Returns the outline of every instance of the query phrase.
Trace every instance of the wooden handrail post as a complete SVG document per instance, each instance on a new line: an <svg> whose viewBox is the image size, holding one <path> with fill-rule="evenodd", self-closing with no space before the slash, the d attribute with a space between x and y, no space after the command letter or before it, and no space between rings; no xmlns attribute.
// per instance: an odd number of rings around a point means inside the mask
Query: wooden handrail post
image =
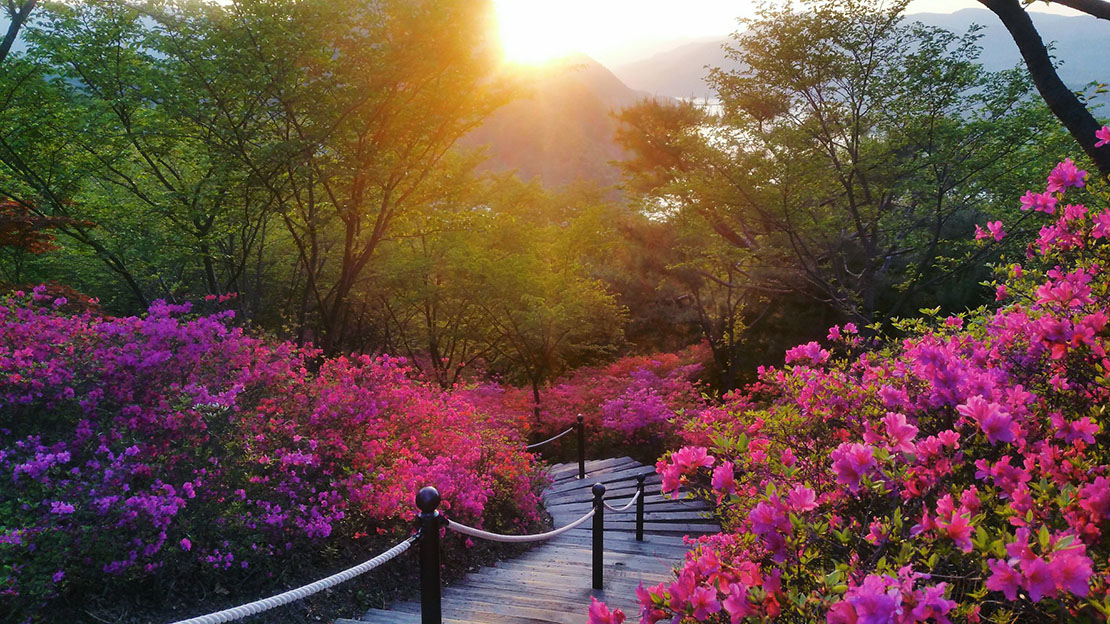
<svg viewBox="0 0 1110 624"><path fill-rule="evenodd" d="M579 414L577 417L578 453L579 475L579 479L585 479L585 442L584 419L583 415Z"/></svg>
<svg viewBox="0 0 1110 624"><path fill-rule="evenodd" d="M637 494L638 496L636 504L636 526L635 539L638 541L644 541L644 527L645 505L645 480L648 474L641 474L637 476Z"/></svg>
<svg viewBox="0 0 1110 624"><path fill-rule="evenodd" d="M421 624L442 624L440 569L440 537L441 517L437 509L441 499L437 489L429 486L421 489L416 496L416 503L421 512L418 516L420 551L421 615Z"/></svg>
<svg viewBox="0 0 1110 624"><path fill-rule="evenodd" d="M601 483L595 483L592 488L594 499L593 503L595 512L593 519L592 536L593 540L592 585L593 589L598 590L602 589L603 579L604 528L604 509L603 498L607 487Z"/></svg>

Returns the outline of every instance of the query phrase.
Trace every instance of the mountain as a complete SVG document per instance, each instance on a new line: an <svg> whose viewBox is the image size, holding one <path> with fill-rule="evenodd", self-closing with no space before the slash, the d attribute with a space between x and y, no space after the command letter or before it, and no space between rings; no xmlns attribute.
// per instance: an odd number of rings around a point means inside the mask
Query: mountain
<svg viewBox="0 0 1110 624"><path fill-rule="evenodd" d="M604 185L616 184L620 172L608 162L624 158L625 153L612 138L618 124L612 113L649 95L630 89L610 71L589 57L579 53L536 71L528 78L530 95L501 108L481 126L460 141L466 147L488 145L489 160L483 165L487 170L500 171L515 170L523 180L537 177L548 186L562 186L579 179L596 181Z"/></svg>
<svg viewBox="0 0 1110 624"><path fill-rule="evenodd" d="M719 39L682 45L644 60L615 67L613 72L626 84L632 88L663 96L712 99L714 94L704 81L709 72L708 67L721 66L733 70L737 65L727 60L722 47L729 39ZM1063 63L1059 70L1061 77L1070 88L1078 90L1090 82L1110 82L1110 25L1089 16L1064 16L1039 12L1030 13L1045 42L1055 42L1054 53ZM966 32L974 23L983 26L979 43L983 50L980 61L987 70L994 71L1011 68L1022 62L1016 45L996 16L984 9L965 9L949 14L925 13L907 15L906 21L917 21L958 33Z"/></svg>
<svg viewBox="0 0 1110 624"><path fill-rule="evenodd" d="M720 66L730 69L738 66L726 58L722 47L729 39L716 39L685 44L636 62L616 67L613 72L626 84L640 90L662 96L696 99L712 99L714 94L705 81L711 67Z"/></svg>

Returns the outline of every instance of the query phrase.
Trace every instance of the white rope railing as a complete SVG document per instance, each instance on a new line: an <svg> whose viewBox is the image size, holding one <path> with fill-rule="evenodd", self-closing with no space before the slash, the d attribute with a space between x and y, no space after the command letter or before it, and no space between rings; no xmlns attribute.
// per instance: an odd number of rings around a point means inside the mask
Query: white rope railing
<svg viewBox="0 0 1110 624"><path fill-rule="evenodd" d="M525 446L526 450L532 449L546 444L554 441L574 431L577 427L572 425L570 428L546 440L529 445Z"/></svg>
<svg viewBox="0 0 1110 624"><path fill-rule="evenodd" d="M575 528L592 518L596 510L592 508L590 511L570 524L548 532L534 535L509 535L492 533L464 525L454 521L448 521L447 528L468 536L499 542L520 543L541 541L555 537Z"/></svg>
<svg viewBox="0 0 1110 624"><path fill-rule="evenodd" d="M173 624L221 624L257 614L301 599L365 573L391 560L407 550L416 540L418 536L412 536L389 550L363 563L310 584L274 596L210 614L179 621Z"/></svg>
<svg viewBox="0 0 1110 624"><path fill-rule="evenodd" d="M619 508L611 506L608 502L603 502L604 507L611 511L619 513L627 512L632 505L636 503L642 493L638 491L627 504Z"/></svg>

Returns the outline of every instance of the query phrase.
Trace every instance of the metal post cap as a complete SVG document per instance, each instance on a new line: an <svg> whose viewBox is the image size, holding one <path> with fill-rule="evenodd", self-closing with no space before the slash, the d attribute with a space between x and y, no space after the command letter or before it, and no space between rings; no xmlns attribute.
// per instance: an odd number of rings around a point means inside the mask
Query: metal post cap
<svg viewBox="0 0 1110 624"><path fill-rule="evenodd" d="M595 497L600 497L604 495L606 491L606 486L602 483L596 483L592 486L591 491Z"/></svg>
<svg viewBox="0 0 1110 624"><path fill-rule="evenodd" d="M578 415L577 416L577 421L579 424L583 423L584 419L584 416L580 414Z"/></svg>
<svg viewBox="0 0 1110 624"><path fill-rule="evenodd" d="M437 489L430 486L426 486L419 491L416 496L416 505L423 513L431 513L435 511L441 501L440 495Z"/></svg>
<svg viewBox="0 0 1110 624"><path fill-rule="evenodd" d="M643 484L646 479L648 475L647 473L642 473L644 474L638 474L636 478L638 483Z"/></svg>

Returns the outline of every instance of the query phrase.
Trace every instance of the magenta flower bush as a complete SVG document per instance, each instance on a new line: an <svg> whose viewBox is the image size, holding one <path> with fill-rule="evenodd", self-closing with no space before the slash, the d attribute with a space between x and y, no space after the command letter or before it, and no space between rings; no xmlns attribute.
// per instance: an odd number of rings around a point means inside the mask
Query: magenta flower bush
<svg viewBox="0 0 1110 624"><path fill-rule="evenodd" d="M626 357L606 366L581 368L551 384L544 392L539 420L533 424L533 429L540 438L555 434L573 425L579 413L584 416L588 432L588 443L600 452L608 454L626 452L630 449L662 449L665 443L675 442L679 424L676 416L687 411L704 409L707 405L698 381L709 355L707 345L696 345L681 352Z"/></svg>
<svg viewBox="0 0 1110 624"><path fill-rule="evenodd" d="M1107 431L1110 299L1110 210L1106 192L1086 189L1088 175L1067 159L1052 172L1043 191L1026 193L1019 206L1045 222L1024 263L999 268L1000 282L992 284L1003 306L941 320L926 318L897 324L906 339L866 345L855 327L832 328L828 344L811 343L789 350L784 369L763 369L758 384L726 397L723 407L685 413L682 435L686 446L666 455L657 465L666 493L695 492L717 501L725 532L697 540L671 582L640 590L640 622L738 622L774 619L841 624L984 622L1106 621L1110 616L1110 440ZM980 240L1006 235L997 221ZM594 622L607 612L597 605L590 613Z"/></svg>
<svg viewBox="0 0 1110 624"><path fill-rule="evenodd" d="M374 531L408 535L414 493L422 485L435 484L444 495L443 509L460 520L506 530L538 520L538 475L520 433L463 398L414 381L403 361L386 357L326 360L316 373L308 369L317 353L258 338L228 324L230 312L190 318L188 307L155 303L143 318L111 318L73 312L41 287L0 300L0 536L0 619L13 622L41 612L56 598L102 587L107 582L130 583L179 578L192 584L208 573L225 580L250 574L277 575L323 545Z"/></svg>

